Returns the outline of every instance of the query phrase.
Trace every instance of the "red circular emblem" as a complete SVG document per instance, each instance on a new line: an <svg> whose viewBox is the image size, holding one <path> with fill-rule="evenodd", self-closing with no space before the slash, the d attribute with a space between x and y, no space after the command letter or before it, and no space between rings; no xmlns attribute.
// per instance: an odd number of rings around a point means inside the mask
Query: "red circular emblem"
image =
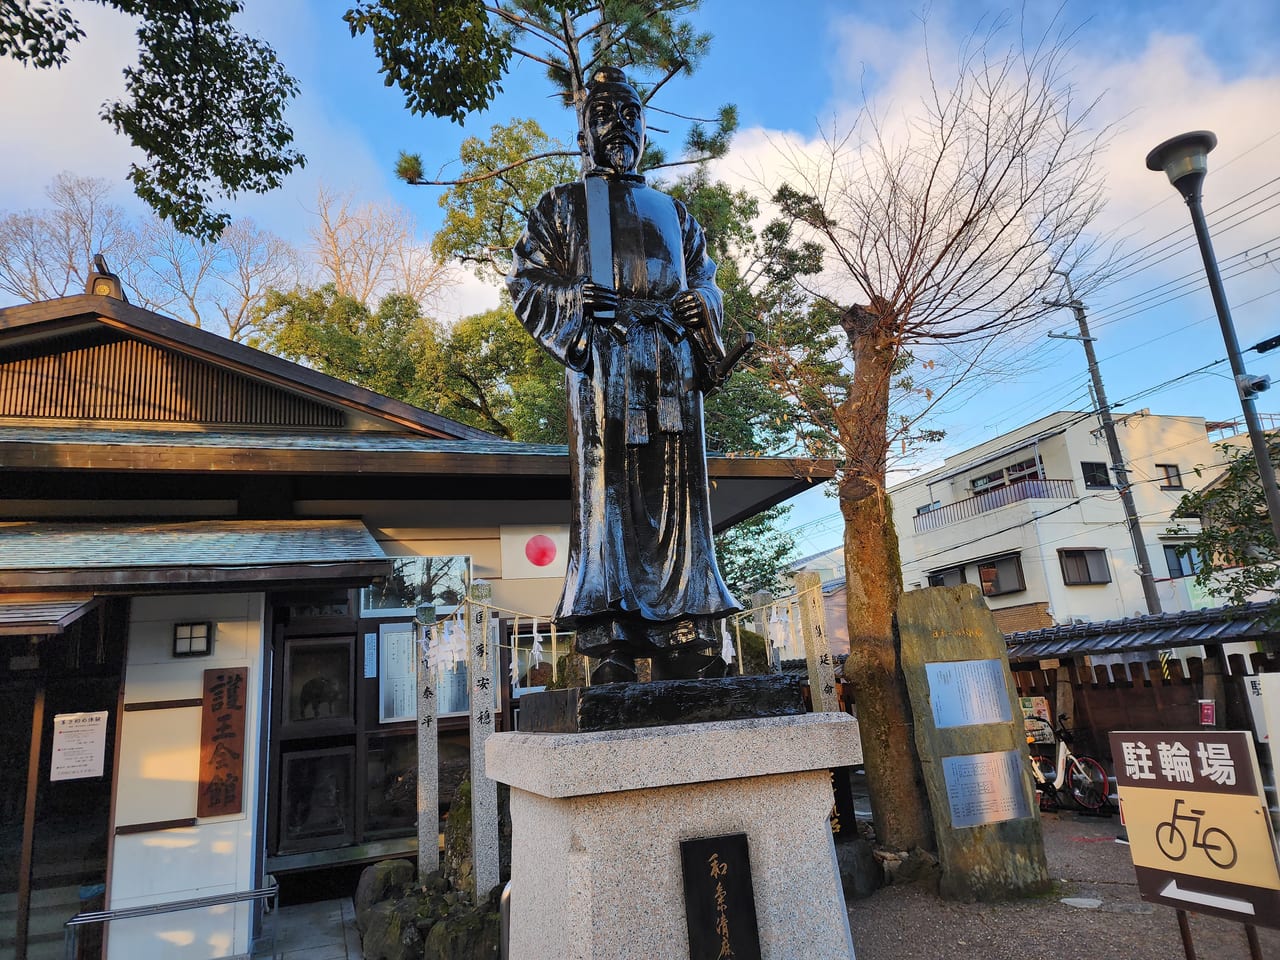
<svg viewBox="0 0 1280 960"><path fill-rule="evenodd" d="M545 535L535 535L526 542L525 549L525 554L530 563L541 568L550 565L556 557L557 549L553 540Z"/></svg>

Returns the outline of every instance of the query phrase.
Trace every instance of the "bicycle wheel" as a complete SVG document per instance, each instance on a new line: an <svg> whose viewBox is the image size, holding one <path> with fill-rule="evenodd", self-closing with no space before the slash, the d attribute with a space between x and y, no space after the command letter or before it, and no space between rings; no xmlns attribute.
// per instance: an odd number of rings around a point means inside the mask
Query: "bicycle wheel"
<svg viewBox="0 0 1280 960"><path fill-rule="evenodd" d="M1169 859L1176 862L1184 858L1187 851L1187 843L1184 835L1173 821L1164 821L1157 825L1155 836L1158 848Z"/></svg>
<svg viewBox="0 0 1280 960"><path fill-rule="evenodd" d="M1235 864L1237 857L1237 850L1233 841L1223 830L1214 827L1205 830L1201 838L1201 845L1210 861L1220 868L1228 869ZM1211 842L1211 836L1216 837ZM1216 838L1221 837L1220 843Z"/></svg>
<svg viewBox="0 0 1280 960"><path fill-rule="evenodd" d="M1090 757L1072 757L1069 774L1071 794L1076 803L1085 809L1096 810L1102 807L1107 801L1109 790L1109 783L1107 775L1101 765Z"/></svg>

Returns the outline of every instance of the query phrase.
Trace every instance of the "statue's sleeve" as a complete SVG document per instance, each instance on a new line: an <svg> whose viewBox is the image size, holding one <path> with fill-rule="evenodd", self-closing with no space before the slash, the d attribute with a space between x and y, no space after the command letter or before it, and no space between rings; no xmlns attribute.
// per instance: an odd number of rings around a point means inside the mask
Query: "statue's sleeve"
<svg viewBox="0 0 1280 960"><path fill-rule="evenodd" d="M675 201L681 227L687 289L697 294L702 301L707 319L706 324L688 334L702 363L700 372L704 390L720 385L713 380L713 370L726 355L721 333L723 317L723 296L715 281L717 267L708 254L704 231L682 203Z"/></svg>
<svg viewBox="0 0 1280 960"><path fill-rule="evenodd" d="M574 243L571 233L575 223L565 194L552 190L543 196L531 216L526 230L514 248L512 267L506 281L516 316L537 342L562 364L577 371L586 371L591 359L590 341L591 325L583 306L583 285L588 278L578 275L572 254Z"/></svg>

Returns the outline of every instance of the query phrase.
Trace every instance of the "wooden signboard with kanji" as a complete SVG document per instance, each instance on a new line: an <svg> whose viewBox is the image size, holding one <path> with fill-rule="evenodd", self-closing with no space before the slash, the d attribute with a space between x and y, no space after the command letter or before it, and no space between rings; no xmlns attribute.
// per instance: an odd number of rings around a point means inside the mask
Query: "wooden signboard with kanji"
<svg viewBox="0 0 1280 960"><path fill-rule="evenodd" d="M1251 924L1280 927L1280 874L1275 843L1255 755L1248 731L1119 731L1110 734L1122 812L1142 898L1179 909L1212 914Z"/></svg>
<svg viewBox="0 0 1280 960"><path fill-rule="evenodd" d="M240 813L243 807L244 746L246 718L247 667L208 669L203 673L203 695L197 816L201 818Z"/></svg>

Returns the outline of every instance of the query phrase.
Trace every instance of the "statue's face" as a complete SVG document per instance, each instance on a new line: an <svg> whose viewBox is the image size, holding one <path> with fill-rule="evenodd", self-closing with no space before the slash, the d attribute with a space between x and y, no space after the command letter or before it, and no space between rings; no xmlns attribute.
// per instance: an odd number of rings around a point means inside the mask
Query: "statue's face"
<svg viewBox="0 0 1280 960"><path fill-rule="evenodd" d="M627 88L606 88L596 92L587 103L581 137L590 157L597 166L617 172L630 173L636 170L644 148L645 130L643 105Z"/></svg>

